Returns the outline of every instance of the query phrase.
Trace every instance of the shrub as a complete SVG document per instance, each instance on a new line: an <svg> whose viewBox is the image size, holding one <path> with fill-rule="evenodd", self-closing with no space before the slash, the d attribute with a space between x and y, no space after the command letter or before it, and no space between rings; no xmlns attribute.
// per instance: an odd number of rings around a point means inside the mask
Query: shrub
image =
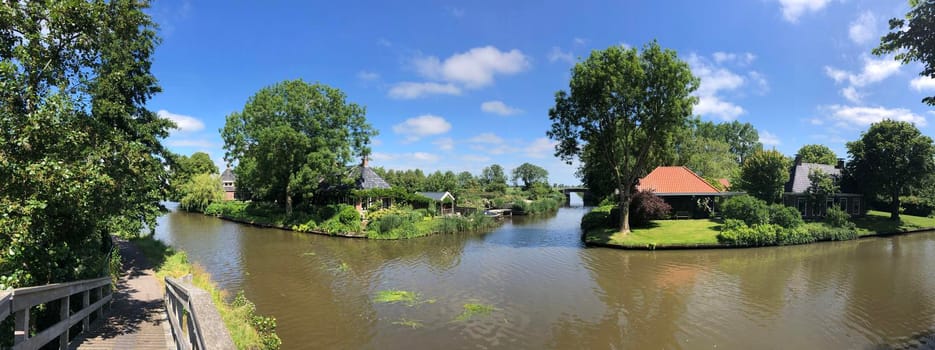
<svg viewBox="0 0 935 350"><path fill-rule="evenodd" d="M783 228L776 225L768 224L761 224L750 227L745 225L741 227L722 231L718 236L719 242L740 246L768 246L777 244L777 232Z"/></svg>
<svg viewBox="0 0 935 350"><path fill-rule="evenodd" d="M669 216L672 207L650 191L641 191L634 194L632 198L629 210L630 217L629 218L631 226L640 227L648 225L651 220L661 219Z"/></svg>
<svg viewBox="0 0 935 350"><path fill-rule="evenodd" d="M933 201L923 197L913 196L901 196L900 198L902 212L908 215L926 217L931 216L935 210L935 204Z"/></svg>
<svg viewBox="0 0 935 350"><path fill-rule="evenodd" d="M408 221L402 217L394 214L383 216L380 220L375 223L377 228L380 233L387 233L394 229L398 228Z"/></svg>
<svg viewBox="0 0 935 350"><path fill-rule="evenodd" d="M795 227L779 227L775 233L776 237L776 243L779 245L789 245L806 244L815 242L816 240L804 226L797 226Z"/></svg>
<svg viewBox="0 0 935 350"><path fill-rule="evenodd" d="M721 209L722 215L724 219L735 219L740 220L750 226L765 224L769 223L770 216L770 212L766 202L748 195L743 195L730 198L724 202Z"/></svg>
<svg viewBox="0 0 935 350"><path fill-rule="evenodd" d="M773 204L769 206L769 223L778 225L784 228L795 228L803 224L804 222L799 211L794 208L782 205L783 204Z"/></svg>
<svg viewBox="0 0 935 350"><path fill-rule="evenodd" d="M810 224L809 227L810 233L816 241L839 241L856 239L858 236L857 230L853 227L832 227L826 224Z"/></svg>
<svg viewBox="0 0 935 350"><path fill-rule="evenodd" d="M614 204L610 204L596 207L582 217L581 224L582 231L587 231L602 228L613 227L613 224L610 219L610 213L614 208Z"/></svg>
<svg viewBox="0 0 935 350"><path fill-rule="evenodd" d="M849 221L850 215L843 210L837 206L833 206L827 209L825 217L825 221L829 226L834 227L848 227L854 224Z"/></svg>
<svg viewBox="0 0 935 350"><path fill-rule="evenodd" d="M746 226L746 225L743 221L735 219L726 219L723 224L721 228L721 231L735 230L740 228Z"/></svg>

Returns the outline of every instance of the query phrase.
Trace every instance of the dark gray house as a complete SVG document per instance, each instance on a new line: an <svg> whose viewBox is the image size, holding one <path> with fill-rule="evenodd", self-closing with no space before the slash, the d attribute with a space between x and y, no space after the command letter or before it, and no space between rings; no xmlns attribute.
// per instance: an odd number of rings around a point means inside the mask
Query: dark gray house
<svg viewBox="0 0 935 350"><path fill-rule="evenodd" d="M227 167L222 173L220 178L224 192L224 200L232 200L237 199L236 192L236 178L231 168Z"/></svg>
<svg viewBox="0 0 935 350"><path fill-rule="evenodd" d="M811 184L809 174L813 171L820 171L831 176L839 183L844 165L844 160L839 160L836 166L813 163L803 163L800 156L796 155L794 164L790 172L790 177L784 188L783 201L784 205L797 208L803 217L810 218L823 217L827 209L833 205L838 206L853 216L863 215L864 206L862 194L846 193L836 193L823 203L813 203L807 192Z"/></svg>
<svg viewBox="0 0 935 350"><path fill-rule="evenodd" d="M354 189L362 190L377 189L388 189L392 186L369 167L368 158L364 157L360 165L352 168L350 172L349 176L355 180ZM374 203L379 201L385 207L392 205L390 198L372 198L371 197L358 199L354 204L359 211L363 211Z"/></svg>

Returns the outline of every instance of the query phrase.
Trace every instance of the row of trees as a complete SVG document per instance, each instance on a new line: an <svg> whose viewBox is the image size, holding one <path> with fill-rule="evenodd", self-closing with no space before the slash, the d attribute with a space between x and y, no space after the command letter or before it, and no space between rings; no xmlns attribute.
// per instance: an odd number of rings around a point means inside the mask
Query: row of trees
<svg viewBox="0 0 935 350"><path fill-rule="evenodd" d="M506 193L508 178L503 167L498 164L493 164L482 169L481 173L476 176L468 171L464 171L457 174L451 171L438 171L425 175L420 169L408 170L385 170L381 168L374 168L375 171L389 183L395 187L399 187L410 193L420 191L446 191L451 192L457 196L466 191L477 192ZM548 186L548 171L541 167L530 163L524 163L512 170L510 180L516 186L521 186L525 191L536 185Z"/></svg>

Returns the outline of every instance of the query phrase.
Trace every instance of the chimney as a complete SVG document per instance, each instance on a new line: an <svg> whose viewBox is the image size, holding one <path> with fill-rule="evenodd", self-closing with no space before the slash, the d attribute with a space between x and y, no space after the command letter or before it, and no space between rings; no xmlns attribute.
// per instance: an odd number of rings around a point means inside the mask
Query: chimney
<svg viewBox="0 0 935 350"><path fill-rule="evenodd" d="M369 156L365 155L362 157L362 161L361 166L364 168L368 167L368 157Z"/></svg>
<svg viewBox="0 0 935 350"><path fill-rule="evenodd" d="M838 158L837 161L837 165L834 167L837 169L844 169L845 163L844 158Z"/></svg>
<svg viewBox="0 0 935 350"><path fill-rule="evenodd" d="M794 161L794 165L797 166L801 165L802 163L802 156L798 154L795 154Z"/></svg>

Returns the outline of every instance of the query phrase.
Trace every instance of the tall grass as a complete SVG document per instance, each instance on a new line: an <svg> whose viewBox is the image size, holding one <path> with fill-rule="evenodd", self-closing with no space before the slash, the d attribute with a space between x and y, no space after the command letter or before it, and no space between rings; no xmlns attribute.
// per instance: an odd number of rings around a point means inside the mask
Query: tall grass
<svg viewBox="0 0 935 350"><path fill-rule="evenodd" d="M242 290L229 304L227 300L227 293L219 288L211 279L210 275L201 266L190 264L185 253L181 251L176 251L161 242L150 237L132 239L132 242L143 251L144 255L153 263L156 275L162 284L165 277L172 277L177 278L190 274L192 275L192 284L208 292L231 335L234 342L238 349L280 349L281 342L275 331L276 323L274 318L255 315L255 305L244 297Z"/></svg>

